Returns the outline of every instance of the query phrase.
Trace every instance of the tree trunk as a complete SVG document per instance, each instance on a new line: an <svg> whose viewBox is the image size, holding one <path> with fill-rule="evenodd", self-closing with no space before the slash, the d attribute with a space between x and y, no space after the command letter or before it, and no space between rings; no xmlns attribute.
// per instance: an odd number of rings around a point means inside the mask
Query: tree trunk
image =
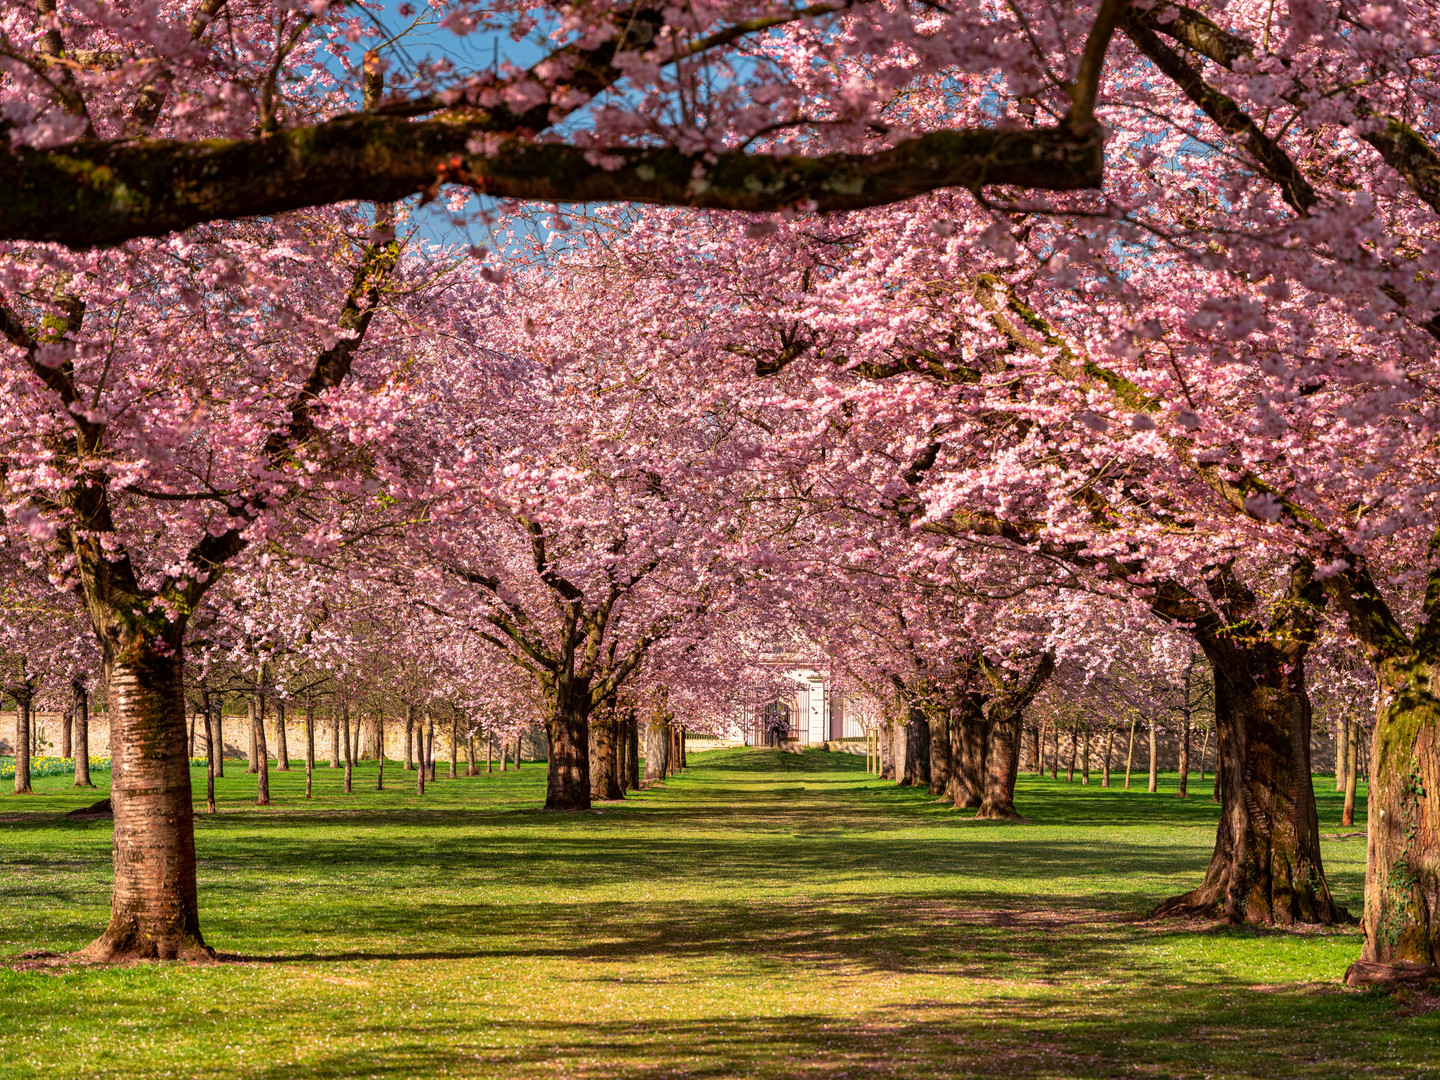
<svg viewBox="0 0 1440 1080"><path fill-rule="evenodd" d="M930 763L931 759L930 736L930 726L924 711L917 707L912 707L909 726L913 732L914 767L915 783L928 789L931 783Z"/></svg>
<svg viewBox="0 0 1440 1080"><path fill-rule="evenodd" d="M348 717L348 702L347 705L347 731L352 739L351 756L352 764L360 761L360 746L363 722L358 716L353 725L349 724Z"/></svg>
<svg viewBox="0 0 1440 1080"><path fill-rule="evenodd" d="M416 729L416 740L415 744L417 753L416 770L416 793L419 797L424 795L428 770L428 760L426 756L426 751L423 719Z"/></svg>
<svg viewBox="0 0 1440 1080"><path fill-rule="evenodd" d="M352 793L353 770L353 744L351 736L351 728L348 710L348 703L342 701L340 721L343 726L340 734L344 752L344 767L343 790L347 794Z"/></svg>
<svg viewBox="0 0 1440 1080"><path fill-rule="evenodd" d="M1135 738L1137 719L1132 717L1129 733L1129 738L1124 786L1125 790L1129 790L1131 786L1131 776L1133 768L1133 762Z"/></svg>
<svg viewBox="0 0 1440 1080"><path fill-rule="evenodd" d="M467 777L473 777L478 775L477 759L476 755L475 738L473 732L467 736Z"/></svg>
<svg viewBox="0 0 1440 1080"><path fill-rule="evenodd" d="M62 759L72 759L72 748L71 743L73 718L71 710L65 710L62 716L61 727L61 751L60 755ZM193 724L191 734L191 745L193 748Z"/></svg>
<svg viewBox="0 0 1440 1080"><path fill-rule="evenodd" d="M685 738L685 727L682 723L678 728L679 748L678 760L682 769L688 768L688 759Z"/></svg>
<svg viewBox="0 0 1440 1080"><path fill-rule="evenodd" d="M639 759L638 720L632 711L622 725L623 739L622 771L621 784L623 791L639 790Z"/></svg>
<svg viewBox="0 0 1440 1080"><path fill-rule="evenodd" d="M1203 785L1206 768L1206 755L1208 750L1209 730L1205 728L1201 749L1199 755L1199 778Z"/></svg>
<svg viewBox="0 0 1440 1080"><path fill-rule="evenodd" d="M514 762L517 772L520 768L523 748L523 735L517 735L515 740L514 755Z"/></svg>
<svg viewBox="0 0 1440 1080"><path fill-rule="evenodd" d="M493 762L494 740L493 732L488 734L486 746L486 773L493 773Z"/></svg>
<svg viewBox="0 0 1440 1080"><path fill-rule="evenodd" d="M929 730L929 795L942 796L947 793L951 780L951 747L949 717L945 711L933 707L926 712L926 720Z"/></svg>
<svg viewBox="0 0 1440 1080"><path fill-rule="evenodd" d="M223 725L223 695L215 695L214 720L217 746L216 751L216 778L224 778L224 753L225 747Z"/></svg>
<svg viewBox="0 0 1440 1080"><path fill-rule="evenodd" d="M202 699L207 770L206 796L207 800L207 812L211 814L216 813L217 809L215 798L215 744L211 722L211 708L208 692Z"/></svg>
<svg viewBox="0 0 1440 1080"><path fill-rule="evenodd" d="M31 702L28 694L15 696L16 706L16 732L14 790L15 794L32 794L31 779Z"/></svg>
<svg viewBox="0 0 1440 1080"><path fill-rule="evenodd" d="M1182 723L1178 758L1179 784L1178 798L1186 798L1188 794L1189 751L1190 737L1190 718L1187 714L1182 716Z"/></svg>
<svg viewBox="0 0 1440 1080"><path fill-rule="evenodd" d="M332 703L330 710L331 728L331 743L330 766L333 770L341 767L341 755L340 744L341 740L340 719Z"/></svg>
<svg viewBox="0 0 1440 1080"><path fill-rule="evenodd" d="M1370 743L1370 773L1367 806L1368 840L1363 962L1389 965L1424 965L1430 978L1440 979L1440 812L1440 699L1435 692L1436 667L1409 656L1385 661L1376 666L1381 701ZM1349 735L1358 769L1362 742L1357 724Z"/></svg>
<svg viewBox="0 0 1440 1080"><path fill-rule="evenodd" d="M437 761L435 755L434 741L435 735L434 713L427 710L425 739L426 743L426 761L428 765L430 782L434 782L436 778Z"/></svg>
<svg viewBox="0 0 1440 1080"><path fill-rule="evenodd" d="M284 701L276 699L276 726L277 742L275 755L278 771L290 772L288 742L286 727L286 709Z"/></svg>
<svg viewBox="0 0 1440 1080"><path fill-rule="evenodd" d="M1053 738L1052 745L1051 772L1051 777L1053 781L1058 779L1058 774L1060 751L1060 734L1058 720L1052 721L1051 726Z"/></svg>
<svg viewBox="0 0 1440 1080"><path fill-rule="evenodd" d="M249 730L249 750L247 762L247 773L252 774L258 773L259 767L257 759L258 751L258 738L256 732L253 704L253 699L247 699L247 726Z"/></svg>
<svg viewBox="0 0 1440 1080"><path fill-rule="evenodd" d="M982 806L985 790L985 758L988 726L983 711L983 700L977 693L967 692L961 698L957 712L952 722L951 737L952 764L951 775L951 803L959 809Z"/></svg>
<svg viewBox="0 0 1440 1080"><path fill-rule="evenodd" d="M1014 807L1014 793L1020 758L1020 741L1022 726L1022 715L1016 711L1008 716L989 720L985 727L985 740L983 754L983 794L976 817L980 819L994 820L1015 819L1019 816Z"/></svg>
<svg viewBox="0 0 1440 1080"><path fill-rule="evenodd" d="M1111 785L1111 759L1113 750L1114 730L1107 722L1101 786L1108 789Z"/></svg>
<svg viewBox="0 0 1440 1080"><path fill-rule="evenodd" d="M413 704L406 704L406 721L404 743L404 770L409 771L414 768L413 753L414 730L415 726Z"/></svg>
<svg viewBox="0 0 1440 1080"><path fill-rule="evenodd" d="M1337 792L1344 792L1346 785L1346 770L1350 755L1350 734L1353 724L1342 717L1336 722L1335 788Z"/></svg>
<svg viewBox="0 0 1440 1080"><path fill-rule="evenodd" d="M669 739L668 726L663 720L653 719L646 725L646 739L644 780L648 785L663 781L667 772Z"/></svg>
<svg viewBox="0 0 1440 1080"><path fill-rule="evenodd" d="M1147 723L1149 748L1149 768L1148 793L1156 793L1158 789L1158 770L1157 737L1156 725L1152 721Z"/></svg>
<svg viewBox="0 0 1440 1080"><path fill-rule="evenodd" d="M1344 787L1344 803L1342 815L1342 826L1353 826L1355 804L1358 782L1358 760L1359 724L1355 721L1347 725L1349 729L1346 744L1347 751L1342 776Z"/></svg>
<svg viewBox="0 0 1440 1080"><path fill-rule="evenodd" d="M1033 753L1034 751L1033 770L1037 777L1042 776L1044 768L1043 759L1043 739L1047 726L1042 722L1033 729L1034 737Z"/></svg>
<svg viewBox="0 0 1440 1080"><path fill-rule="evenodd" d="M90 775L90 766L88 736L89 715L88 710L88 692L81 682L76 681L71 685L74 696L74 787L94 788Z"/></svg>
<svg viewBox="0 0 1440 1080"><path fill-rule="evenodd" d="M1164 902L1156 914L1186 913L1223 916L1232 921L1265 924L1336 923L1348 916L1331 898L1323 871L1310 766L1311 715L1302 662L1268 645L1213 639L1204 643L1215 674L1215 709L1222 810L1214 853L1202 884L1193 891Z"/></svg>
<svg viewBox="0 0 1440 1080"><path fill-rule="evenodd" d="M312 798L313 777L315 762L315 733L314 710L313 704L307 696L304 725L306 746L306 783L305 798Z"/></svg>
<svg viewBox="0 0 1440 1080"><path fill-rule="evenodd" d="M1073 728L1070 732L1071 747L1067 775L1067 783L1073 783L1074 776L1076 769L1079 745L1079 739L1076 731Z"/></svg>
<svg viewBox="0 0 1440 1080"><path fill-rule="evenodd" d="M550 750L547 768L547 794L545 808L551 810L573 810L588 809L591 804L591 787L589 767L589 723L590 693L588 685L581 685L572 679L558 680L553 689L551 713L547 721Z"/></svg>
<svg viewBox="0 0 1440 1080"><path fill-rule="evenodd" d="M383 711L378 711L375 721L375 734L377 753L377 790L384 790L384 784L385 748Z"/></svg>
<svg viewBox="0 0 1440 1080"><path fill-rule="evenodd" d="M920 732L921 722L918 710L911 708L907 710L906 721L897 727L897 783L907 787L922 783L928 787L928 780L922 777L920 768L921 750Z"/></svg>
<svg viewBox="0 0 1440 1080"><path fill-rule="evenodd" d="M1088 785L1090 781L1090 733L1087 723L1082 729L1083 735L1082 767L1081 771L1082 775L1082 785Z"/></svg>
<svg viewBox="0 0 1440 1080"><path fill-rule="evenodd" d="M103 962L145 959L208 959L214 956L201 937L198 915L195 854L189 764L185 752L186 716L181 653L175 646L160 651L141 642L108 663L109 682L114 884L111 919L106 931L81 953L86 959Z"/></svg>
<svg viewBox="0 0 1440 1080"><path fill-rule="evenodd" d="M624 794L619 782L617 743L618 735L617 724L612 715L599 720L592 720L589 725L589 745L590 795L592 800L607 800L624 799Z"/></svg>
<svg viewBox="0 0 1440 1080"><path fill-rule="evenodd" d="M264 696L258 696L258 702L254 698L249 704L258 762L256 805L263 806L270 805L268 747L264 727Z"/></svg>
<svg viewBox="0 0 1440 1080"><path fill-rule="evenodd" d="M452 716L452 722L450 736L450 746L449 779L458 779L458 717Z"/></svg>

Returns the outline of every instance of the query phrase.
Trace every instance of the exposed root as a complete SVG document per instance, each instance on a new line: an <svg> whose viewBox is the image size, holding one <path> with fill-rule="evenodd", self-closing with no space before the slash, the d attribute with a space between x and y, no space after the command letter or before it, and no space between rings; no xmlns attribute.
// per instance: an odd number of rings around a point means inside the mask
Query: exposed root
<svg viewBox="0 0 1440 1080"><path fill-rule="evenodd" d="M167 961L210 962L216 960L216 953L196 934L181 933L156 937L145 934L133 926L117 928L112 924L111 928L89 945L75 953L72 958L81 962L108 965L150 961Z"/></svg>
<svg viewBox="0 0 1440 1080"><path fill-rule="evenodd" d="M1352 963L1345 973L1344 981L1347 986L1354 987L1408 988L1415 989L1440 989L1440 967L1412 961L1401 961L1394 963L1386 963L1362 960Z"/></svg>

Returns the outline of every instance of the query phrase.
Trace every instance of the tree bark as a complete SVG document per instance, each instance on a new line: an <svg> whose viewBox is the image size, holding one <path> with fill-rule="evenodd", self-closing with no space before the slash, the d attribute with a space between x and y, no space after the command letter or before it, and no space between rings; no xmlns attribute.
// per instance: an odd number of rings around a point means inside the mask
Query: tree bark
<svg viewBox="0 0 1440 1080"><path fill-rule="evenodd" d="M957 809L978 807L983 803L985 784L985 757L988 725L983 710L984 698L976 692L968 691L961 695L957 712L952 722L952 743L951 801Z"/></svg>
<svg viewBox="0 0 1440 1080"><path fill-rule="evenodd" d="M341 754L340 745L341 741L340 718L336 712L333 702L330 709L331 729L331 743L330 768L337 769L341 767Z"/></svg>
<svg viewBox="0 0 1440 1080"><path fill-rule="evenodd" d="M983 792L976 815L977 819L1000 820L1019 818L1013 803L1020 756L1021 713L1016 713L992 719L985 724L985 737L983 757Z"/></svg>
<svg viewBox="0 0 1440 1080"><path fill-rule="evenodd" d="M926 722L929 728L929 795L942 796L947 793L951 780L951 744L948 712L932 706L926 713Z"/></svg>
<svg viewBox="0 0 1440 1080"><path fill-rule="evenodd" d="M487 735L486 750L486 774L494 772L493 765L494 739L493 731Z"/></svg>
<svg viewBox="0 0 1440 1080"><path fill-rule="evenodd" d="M1342 815L1342 826L1353 826L1358 777L1358 758L1359 724L1352 721L1347 726L1349 730L1346 742L1346 756L1342 773L1342 778L1344 789L1344 803Z"/></svg>
<svg viewBox="0 0 1440 1080"><path fill-rule="evenodd" d="M178 648L158 649L136 642L109 663L114 872L111 921L105 932L81 953L86 959L103 962L139 959L210 959L214 954L204 943L199 927L190 771L185 749L186 725L182 659Z"/></svg>
<svg viewBox="0 0 1440 1080"><path fill-rule="evenodd" d="M1082 785L1088 785L1090 781L1090 733L1088 723L1082 727L1083 740L1082 761L1081 773L1082 775Z"/></svg>
<svg viewBox="0 0 1440 1080"><path fill-rule="evenodd" d="M679 749L678 758L681 769L688 768L688 760L685 737L686 728L683 724L678 727L678 733Z"/></svg>
<svg viewBox="0 0 1440 1080"><path fill-rule="evenodd" d="M414 768L413 759L413 746L415 725L413 704L407 704L406 711L405 743L404 752L404 770L409 771Z"/></svg>
<svg viewBox="0 0 1440 1080"><path fill-rule="evenodd" d="M83 684L77 680L72 683L74 719L74 787L94 788L90 775L89 745L88 740L89 729L88 692Z"/></svg>
<svg viewBox="0 0 1440 1080"><path fill-rule="evenodd" d="M353 768L353 744L351 736L351 728L348 710L348 702L342 702L340 720L343 728L340 732L340 740L343 744L344 758L344 767L343 790L346 795L352 793Z"/></svg>
<svg viewBox="0 0 1440 1080"><path fill-rule="evenodd" d="M1347 770L1350 753L1350 734L1353 724L1341 716L1336 724L1335 784L1336 792L1342 792L1346 789Z"/></svg>
<svg viewBox="0 0 1440 1080"><path fill-rule="evenodd" d="M429 780L433 783L436 779L436 772L437 764L434 745L435 733L434 713L427 709L425 738L426 744L425 753L429 771Z"/></svg>
<svg viewBox="0 0 1440 1080"><path fill-rule="evenodd" d="M662 781L667 773L669 738L667 721L653 717L646 726L646 739L644 779L647 785Z"/></svg>
<svg viewBox="0 0 1440 1080"><path fill-rule="evenodd" d="M268 749L266 743L266 734L264 728L264 695L258 695L249 702L253 735L255 742L258 767L256 805L263 806L270 805Z"/></svg>
<svg viewBox="0 0 1440 1080"><path fill-rule="evenodd" d="M1157 733L1155 724L1152 720L1147 723L1149 751L1149 766L1148 793L1156 793L1158 789L1158 770Z"/></svg>
<svg viewBox="0 0 1440 1080"><path fill-rule="evenodd" d="M73 716L71 711L67 709L62 715L61 728L61 749L60 756L64 759L72 759L72 734ZM191 745L193 749L193 724L191 730Z"/></svg>
<svg viewBox="0 0 1440 1080"><path fill-rule="evenodd" d="M632 710L623 724L624 742L623 765L621 782L623 790L630 791L639 790L639 754L638 719Z"/></svg>
<svg viewBox="0 0 1440 1080"><path fill-rule="evenodd" d="M1079 746L1079 739L1076 730L1072 728L1070 732L1071 748L1068 767L1067 778L1067 783L1073 783L1077 762Z"/></svg>
<svg viewBox="0 0 1440 1080"><path fill-rule="evenodd" d="M306 783L305 798L312 798L313 776L315 764L315 732L314 709L313 704L307 696L304 725L306 745Z"/></svg>
<svg viewBox="0 0 1440 1080"><path fill-rule="evenodd" d="M879 768L879 778L891 780L895 779L895 766L894 741L891 722L887 721L881 724L877 731L877 746L880 755Z"/></svg>
<svg viewBox="0 0 1440 1080"><path fill-rule="evenodd" d="M550 749L547 771L547 794L545 808L551 810L573 810L588 809L591 804L591 788L589 762L589 724L590 694L589 687L570 679L561 679L552 688L551 713L547 721Z"/></svg>
<svg viewBox="0 0 1440 1080"><path fill-rule="evenodd" d="M1111 785L1111 759L1113 750L1114 730L1107 721L1103 763L1103 768L1101 786L1108 789Z"/></svg>
<svg viewBox="0 0 1440 1080"><path fill-rule="evenodd" d="M1133 769L1133 759L1137 718L1132 717L1129 733L1124 789L1129 790L1131 786L1131 777Z"/></svg>
<svg viewBox="0 0 1440 1080"><path fill-rule="evenodd" d="M31 794L31 719L29 694L13 695L16 702L16 732L14 790L15 794Z"/></svg>
<svg viewBox="0 0 1440 1080"><path fill-rule="evenodd" d="M225 747L223 725L223 706L224 698L222 693L214 696L214 720L217 746L216 753L216 778L224 778L224 753Z"/></svg>
<svg viewBox="0 0 1440 1080"><path fill-rule="evenodd" d="M475 739L473 732L467 736L467 777L473 777L477 775L479 771L477 765Z"/></svg>
<svg viewBox="0 0 1440 1080"><path fill-rule="evenodd" d="M589 748L590 792L591 800L612 800L625 798L620 783L617 748L618 726L612 714L599 719L592 719L589 725Z"/></svg>
<svg viewBox="0 0 1440 1080"><path fill-rule="evenodd" d="M1347 919L1346 913L1331 898L1323 871L1310 766L1310 705L1304 682L1303 652L1229 638L1201 638L1215 676L1215 708L1222 811L1214 853L1201 886L1160 905L1155 914L1185 913L1222 916L1234 922L1290 925L1294 923L1334 923Z"/></svg>
<svg viewBox="0 0 1440 1080"><path fill-rule="evenodd" d="M258 773L259 767L257 759L259 742L257 737L253 704L253 699L247 699L247 724L249 736L249 750L247 764L247 773L252 774Z"/></svg>
<svg viewBox="0 0 1440 1080"><path fill-rule="evenodd" d="M1182 721L1178 759L1179 783L1178 798L1186 798L1188 794L1188 774L1190 766L1189 757L1190 731L1190 719L1188 712L1182 715Z"/></svg>
<svg viewBox="0 0 1440 1080"><path fill-rule="evenodd" d="M449 779L458 779L458 717L452 716L452 722L450 734L450 746Z"/></svg>
<svg viewBox="0 0 1440 1080"><path fill-rule="evenodd" d="M384 782L385 752L383 711L377 711L375 722L375 734L377 750L377 790L384 790Z"/></svg>
<svg viewBox="0 0 1440 1080"><path fill-rule="evenodd" d="M1060 753L1060 734L1058 720L1051 722L1051 726L1053 738L1052 748L1051 771L1051 781L1058 780L1058 773Z"/></svg>
<svg viewBox="0 0 1440 1080"><path fill-rule="evenodd" d="M286 726L286 709L284 701L276 699L276 726L277 742L275 755L278 771L290 772L288 741Z"/></svg>
<svg viewBox="0 0 1440 1080"><path fill-rule="evenodd" d="M428 762L426 754L423 719L416 729L416 747L417 753L416 770L416 793L419 797L424 795L428 770Z"/></svg>
<svg viewBox="0 0 1440 1080"><path fill-rule="evenodd" d="M204 729L207 772L206 796L207 802L206 811L211 814L216 813L217 809L215 798L215 744L211 722L211 707L208 691L202 696L203 722Z"/></svg>

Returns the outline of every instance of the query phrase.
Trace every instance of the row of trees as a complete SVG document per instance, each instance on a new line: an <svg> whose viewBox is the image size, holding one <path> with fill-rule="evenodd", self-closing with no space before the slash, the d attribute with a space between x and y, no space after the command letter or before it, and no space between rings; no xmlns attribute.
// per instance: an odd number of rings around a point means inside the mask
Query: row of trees
<svg viewBox="0 0 1440 1080"><path fill-rule="evenodd" d="M580 808L592 797L589 739L595 711L668 709L697 725L775 687L755 656L804 644L859 690L947 720L952 798L991 817L1011 814L1023 710L1074 665L1098 679L1148 650L1206 658L1223 816L1206 880L1170 908L1278 924L1343 920L1326 884L1310 782L1311 671L1318 649L1345 656L1374 688L1365 962L1389 967L1440 963L1440 712L1432 688L1440 597L1433 470L1439 188L1433 5L1237 1L1214 13L1167 0L922 4L526 6L455 0L417 14L414 42L348 4L153 2L100 9L14 1L6 21L0 328L8 344L3 475L8 594L18 612L76 601L48 623L89 628L112 717L117 878L112 918L92 957L206 955L195 899L185 720L186 671L234 658L316 669L352 688L406 641L427 701L547 718L549 807ZM464 70L422 40L509 31L543 53L539 63ZM451 213L485 215L487 247L438 250L417 233L416 202L445 199ZM471 194L542 199L551 208L473 204Z"/></svg>

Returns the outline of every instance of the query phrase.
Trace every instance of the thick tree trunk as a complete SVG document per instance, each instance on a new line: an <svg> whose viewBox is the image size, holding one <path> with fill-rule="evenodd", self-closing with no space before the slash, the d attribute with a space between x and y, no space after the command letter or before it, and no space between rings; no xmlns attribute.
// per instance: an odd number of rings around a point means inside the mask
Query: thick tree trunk
<svg viewBox="0 0 1440 1080"><path fill-rule="evenodd" d="M928 789L931 783L930 764L931 753L930 748L930 730L928 721L923 710L919 708L911 708L909 727L913 733L914 769L915 783Z"/></svg>
<svg viewBox="0 0 1440 1080"><path fill-rule="evenodd" d="M113 846L115 880L110 924L102 935L81 953L86 959L103 962L143 959L210 959L214 954L204 943L199 926L190 773L185 747L186 727L182 661L177 648L167 649L162 656L140 644L109 664L111 803L114 815Z"/></svg>
<svg viewBox="0 0 1440 1080"><path fill-rule="evenodd" d="M71 685L74 696L74 787L94 788L94 785L90 777L88 692L84 686L77 681Z"/></svg>
<svg viewBox="0 0 1440 1080"><path fill-rule="evenodd" d="M31 779L31 717L29 696L16 696L16 724L14 794L32 794Z"/></svg>
<svg viewBox="0 0 1440 1080"><path fill-rule="evenodd" d="M881 779L893 780L895 776L895 763L892 726L890 722L886 721L879 725L876 733L877 749L879 753L879 770L878 774Z"/></svg>
<svg viewBox="0 0 1440 1080"><path fill-rule="evenodd" d="M270 804L268 748L264 726L264 699L262 695L257 702L252 700L250 704L252 727L254 733L258 764L256 805L265 806Z"/></svg>
<svg viewBox="0 0 1440 1080"><path fill-rule="evenodd" d="M1192 891L1164 902L1156 914L1186 913L1223 916L1232 921L1265 924L1336 923L1348 916L1331 898L1323 871L1310 766L1310 709L1302 662L1265 644L1254 645L1225 640L1206 643L1215 676L1215 708L1223 806L1214 853L1202 884Z"/></svg>
<svg viewBox="0 0 1440 1080"><path fill-rule="evenodd" d="M61 729L61 751L60 756L64 759L72 759L72 734L73 716L71 710L65 710L62 716ZM191 740L193 747L193 726Z"/></svg>
<svg viewBox="0 0 1440 1080"><path fill-rule="evenodd" d="M1363 962L1397 967L1408 965L1428 969L1418 973L1440 980L1440 699L1434 691L1437 666L1408 658L1382 662L1377 672L1382 699L1370 743L1370 773L1367 805L1368 839ZM1353 745L1362 741L1354 728L1349 739Z"/></svg>
<svg viewBox="0 0 1440 1080"><path fill-rule="evenodd" d="M949 717L946 712L938 708L927 709L926 719L929 729L929 765L930 769L929 792L932 796L942 796L947 793L951 780L951 745Z"/></svg>
<svg viewBox="0 0 1440 1080"><path fill-rule="evenodd" d="M1358 760L1359 726L1355 721L1347 725L1349 730L1346 742L1346 756L1341 774L1344 791L1344 802L1342 816L1342 826L1353 826L1358 779Z"/></svg>
<svg viewBox="0 0 1440 1080"><path fill-rule="evenodd" d="M646 725L646 740L644 780L648 785L663 781L667 772L669 740L668 726L663 720L653 719Z"/></svg>
<svg viewBox="0 0 1440 1080"><path fill-rule="evenodd" d="M986 725L983 764L983 792L977 815L978 819L999 820L1019 818L1014 806L1014 791L1019 766L1022 717L1019 712L1006 717L990 720Z"/></svg>
<svg viewBox="0 0 1440 1080"><path fill-rule="evenodd" d="M590 793L592 800L612 800L625 798L620 784L619 758L617 742L620 736L617 724L612 715L600 720L592 720L589 725Z"/></svg>
<svg viewBox="0 0 1440 1080"><path fill-rule="evenodd" d="M277 743L275 753L278 771L290 771L288 741L286 726L286 709L284 701L276 699L276 727Z"/></svg>
<svg viewBox="0 0 1440 1080"><path fill-rule="evenodd" d="M622 729L624 737L623 743L622 770L621 784L624 791L639 790L639 749L638 720L632 711L623 724Z"/></svg>
<svg viewBox="0 0 1440 1080"><path fill-rule="evenodd" d="M912 708L907 711L906 722L897 726L897 783L904 786L911 786L923 783L928 787L928 780L922 776L920 764L921 758L921 741L920 736L921 720L917 709Z"/></svg>
<svg viewBox="0 0 1440 1080"><path fill-rule="evenodd" d="M987 738L987 723L983 710L983 701L977 693L969 692L961 697L959 707L952 721L951 738L952 761L951 774L951 801L956 808L979 807L983 802L985 786L985 754Z"/></svg>
<svg viewBox="0 0 1440 1080"><path fill-rule="evenodd" d="M547 771L547 794L545 808L551 810L571 810L588 809L591 804L591 789L589 763L589 687L570 680L561 680L553 689L551 713L547 721L550 750Z"/></svg>

